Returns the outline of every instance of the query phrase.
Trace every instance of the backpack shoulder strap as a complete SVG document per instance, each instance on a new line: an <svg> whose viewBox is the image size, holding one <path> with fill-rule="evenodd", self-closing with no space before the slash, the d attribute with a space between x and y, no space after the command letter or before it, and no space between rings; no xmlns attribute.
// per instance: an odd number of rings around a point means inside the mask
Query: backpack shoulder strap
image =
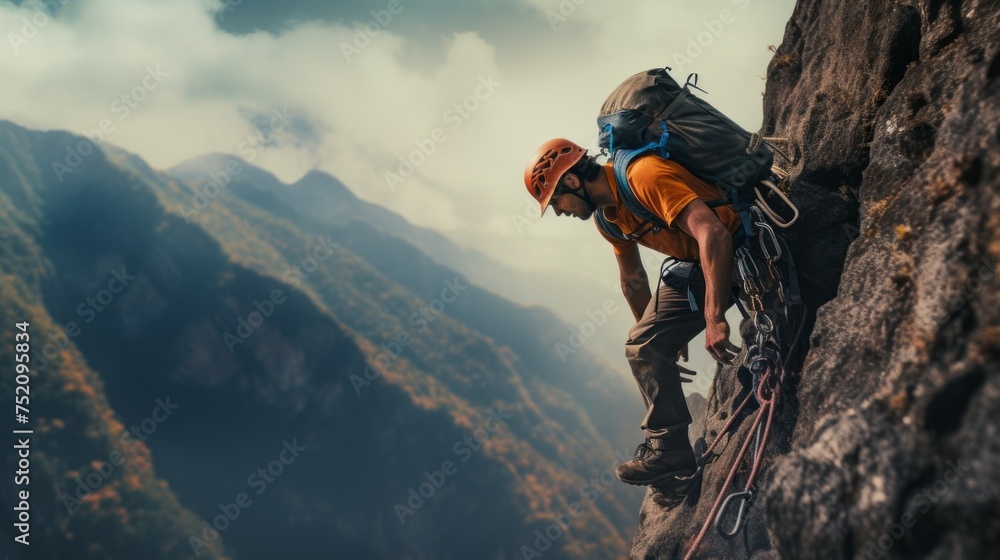
<svg viewBox="0 0 1000 560"><path fill-rule="evenodd" d="M612 163L619 197L626 208L633 214L643 220L652 224L658 229L669 229L666 223L657 215L645 207L637 198L627 178L627 166L638 157L656 152L663 156L669 154L664 154L659 143L651 143L643 147L634 150L618 149L612 156Z"/></svg>
<svg viewBox="0 0 1000 560"><path fill-rule="evenodd" d="M643 205L635 195L626 172L630 163L640 157L651 153L655 153L664 159L669 158L670 154L666 152L666 138L668 134L665 130L659 142L652 142L642 147L633 150L617 149L611 157L611 161L618 189L618 196L629 212L651 224L654 231L671 228L660 217ZM721 206L735 206L734 202L726 198L718 198L705 203L713 210ZM741 212L737 206L736 210L743 216L746 212ZM742 239L737 246L742 245Z"/></svg>
<svg viewBox="0 0 1000 560"><path fill-rule="evenodd" d="M599 208L594 214L595 223L600 230L609 237L623 241L630 241L631 239L623 232L619 226L606 219L603 208Z"/></svg>
<svg viewBox="0 0 1000 560"><path fill-rule="evenodd" d="M645 207L637 198L627 178L627 169L630 163L639 157L652 153L668 159L670 154L666 151L666 143L669 135L665 122L661 121L662 135L659 142L654 142L633 150L619 149L612 153L611 158L619 198L628 210L652 226L641 234L671 228L659 216ZM723 198L713 200L706 203L713 210L719 206L732 205L740 216L743 227L734 234L734 249L743 245L750 236L749 215L745 204L740 204L739 193L734 190L731 194L734 200ZM610 228L614 228L626 240L637 238L623 234L619 228L604 219L605 224ZM599 223L602 230L611 232Z"/></svg>
<svg viewBox="0 0 1000 560"><path fill-rule="evenodd" d="M623 241L636 241L641 238L646 234L659 229L648 222L644 222L634 231L626 233L616 224L607 219L603 209L598 209L594 214L595 223L600 230L609 237Z"/></svg>

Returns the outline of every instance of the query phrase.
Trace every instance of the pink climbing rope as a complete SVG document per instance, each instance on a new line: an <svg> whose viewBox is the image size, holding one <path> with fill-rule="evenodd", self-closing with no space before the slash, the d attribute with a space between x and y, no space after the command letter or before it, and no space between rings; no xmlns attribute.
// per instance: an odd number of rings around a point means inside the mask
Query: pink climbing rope
<svg viewBox="0 0 1000 560"><path fill-rule="evenodd" d="M722 503L753 440L753 436L766 415L767 420L764 424L764 433L757 447L751 472L744 487L744 493L749 492L759 472L764 450L766 448L774 418L775 409L780 396L780 387L784 380L784 372L780 361L776 366L781 373L776 374L773 367L768 367L758 383L756 395L761 405L757 412L752 425L717 498L691 548L685 556L685 560L691 560L703 541ZM705 453L705 458L720 440L754 394L752 391L744 400ZM765 396L765 389L769 390L770 396Z"/></svg>

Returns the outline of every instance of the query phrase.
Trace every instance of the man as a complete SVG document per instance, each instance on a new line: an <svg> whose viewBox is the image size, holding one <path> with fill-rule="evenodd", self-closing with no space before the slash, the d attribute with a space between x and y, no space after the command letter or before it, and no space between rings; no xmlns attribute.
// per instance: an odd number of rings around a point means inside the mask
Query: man
<svg viewBox="0 0 1000 560"><path fill-rule="evenodd" d="M719 362L729 364L740 349L729 340L730 328L724 314L730 305L734 261L732 235L741 226L739 216L729 205L710 209L706 202L722 198L721 190L698 179L674 161L652 154L639 157L628 166L625 174L637 199L671 228L652 232L648 224L627 210L620 199L611 163L601 165L581 147L561 137L544 143L529 160L524 174L529 193L540 203L542 215L550 205L556 213L586 220L597 213L602 222L613 224L628 240L609 234L606 226L597 228L612 245L618 263L623 293L637 322L629 332L625 353L648 411L641 425L647 439L637 449L635 458L617 468L617 476L624 482L637 485L653 485L666 491L680 487L696 470L696 460L687 434L691 419L682 390L678 359L687 359L687 343L704 329L706 333L706 350ZM658 289L653 299L640 259L638 244L694 265L684 265Z"/></svg>

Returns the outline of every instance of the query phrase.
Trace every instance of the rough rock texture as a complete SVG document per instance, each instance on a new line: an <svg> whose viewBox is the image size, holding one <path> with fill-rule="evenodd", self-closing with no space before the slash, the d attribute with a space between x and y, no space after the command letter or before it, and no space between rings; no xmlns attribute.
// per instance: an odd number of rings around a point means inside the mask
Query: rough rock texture
<svg viewBox="0 0 1000 560"><path fill-rule="evenodd" d="M1000 538L1000 291L997 260L1000 255L1000 135L1000 3L984 1L861 2L804 0L799 2L769 68L765 104L765 131L789 138L793 190L807 217L794 249L812 305L818 310L806 361L779 413L765 471L744 532L728 541L711 531L696 558L996 558ZM699 490L686 503L667 511L647 495L632 552L634 558L683 558L702 524L750 424L745 418L706 470ZM710 440L721 427L741 388L728 368L717 375L705 427ZM859 233L845 254L829 233L836 229L843 241ZM848 216L852 200L859 204L857 223ZM841 202L824 209L830 195Z"/></svg>
<svg viewBox="0 0 1000 560"><path fill-rule="evenodd" d="M705 424L705 419L707 412L708 404L706 398L699 393L693 393L686 398L687 405L692 418L692 422L689 432L689 438L696 439L703 435L703 428Z"/></svg>

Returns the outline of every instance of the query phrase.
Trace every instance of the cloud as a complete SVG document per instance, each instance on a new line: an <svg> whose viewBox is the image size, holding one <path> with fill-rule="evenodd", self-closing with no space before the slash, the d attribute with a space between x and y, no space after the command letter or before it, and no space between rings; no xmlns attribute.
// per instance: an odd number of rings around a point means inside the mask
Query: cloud
<svg viewBox="0 0 1000 560"><path fill-rule="evenodd" d="M463 245L479 248L516 267L538 270L574 267L583 275L603 280L614 274L612 256L591 225L548 217L517 227L511 216L526 213L522 174L526 157L545 139L559 134L587 143L595 136L594 116L609 91L628 75L646 68L670 64L693 41L712 35L690 66L702 72L701 85L712 93L711 101L749 128L758 125L767 43L777 43L792 0L765 5L761 0L723 0L695 5L649 0L628 3L628 10L607 0L511 0L511 18L522 18L504 34L486 20L481 34L469 19L449 31L419 27L421 4L404 0L392 18L313 19L283 24L280 29L234 35L219 29L217 22L254 8L248 3L190 0L156 1L67 0L58 15L37 26L39 4L0 2L0 29L7 40L0 55L0 73L17 86L0 89L0 117L39 129L59 128L85 134L109 122L114 128L103 139L145 157L154 167L166 168L207 152L237 153L276 109L292 113L292 124L255 149L252 162L291 182L315 167L338 176L361 197L401 213L415 223L441 230ZM726 9L736 17L713 36L712 24ZM165 76L155 89L143 88L151 67ZM438 53L416 65L414 52Z"/></svg>

